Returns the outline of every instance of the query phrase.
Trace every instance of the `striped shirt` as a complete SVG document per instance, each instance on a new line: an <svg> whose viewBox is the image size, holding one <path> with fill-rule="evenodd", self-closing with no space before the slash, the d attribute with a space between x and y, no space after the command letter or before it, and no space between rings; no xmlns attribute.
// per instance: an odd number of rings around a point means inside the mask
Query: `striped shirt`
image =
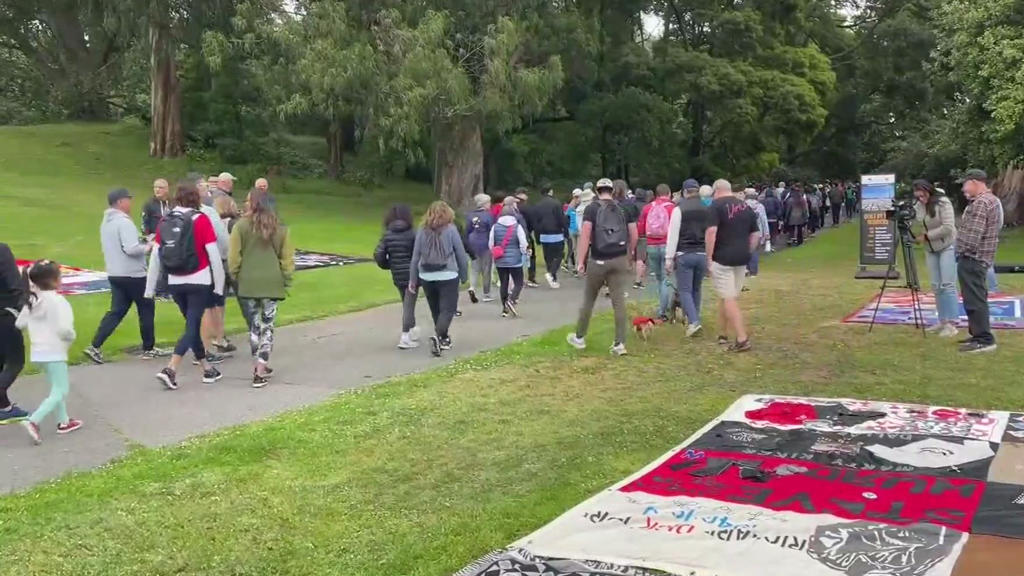
<svg viewBox="0 0 1024 576"><path fill-rule="evenodd" d="M957 237L956 248L957 255L969 257L989 265L993 265L998 242L998 236L1000 229L1000 200L990 193L987 192L978 196L969 204L964 212Z"/></svg>

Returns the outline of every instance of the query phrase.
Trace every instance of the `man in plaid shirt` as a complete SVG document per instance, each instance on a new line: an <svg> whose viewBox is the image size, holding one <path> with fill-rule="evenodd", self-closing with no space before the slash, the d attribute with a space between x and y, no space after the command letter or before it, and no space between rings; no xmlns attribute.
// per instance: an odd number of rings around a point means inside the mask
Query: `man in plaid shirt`
<svg viewBox="0 0 1024 576"><path fill-rule="evenodd" d="M989 191L986 172L974 169L967 171L958 182L962 184L964 195L969 203L964 212L957 236L956 246L958 276L965 309L968 317L970 338L961 343L960 351L966 353L981 353L996 350L995 339L991 331L986 274L994 262L1000 228L1000 200Z"/></svg>

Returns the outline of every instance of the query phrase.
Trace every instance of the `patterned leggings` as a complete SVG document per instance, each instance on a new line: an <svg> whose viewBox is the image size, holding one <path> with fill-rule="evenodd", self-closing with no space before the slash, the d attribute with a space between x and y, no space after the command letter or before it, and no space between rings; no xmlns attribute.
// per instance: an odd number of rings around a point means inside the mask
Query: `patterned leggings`
<svg viewBox="0 0 1024 576"><path fill-rule="evenodd" d="M277 313L278 300L243 298L239 301L245 309L247 317L252 319L249 336L252 355L262 364L268 364L274 343L274 325Z"/></svg>

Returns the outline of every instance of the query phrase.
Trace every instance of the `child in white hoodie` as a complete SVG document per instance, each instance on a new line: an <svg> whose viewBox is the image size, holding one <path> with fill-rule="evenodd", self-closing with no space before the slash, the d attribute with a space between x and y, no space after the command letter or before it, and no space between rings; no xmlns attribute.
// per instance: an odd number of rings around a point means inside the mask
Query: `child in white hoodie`
<svg viewBox="0 0 1024 576"><path fill-rule="evenodd" d="M65 434L76 430L82 426L82 422L68 417L66 410L66 400L69 390L69 382L67 361L69 348L75 339L73 311L68 301L58 293L61 284L60 265L53 261L41 260L31 265L26 271L33 289L27 304L20 312L16 325L23 330L27 327L31 345L31 361L41 365L51 386L50 394L23 424L35 443L41 443L39 423L51 412L56 410L58 434Z"/></svg>

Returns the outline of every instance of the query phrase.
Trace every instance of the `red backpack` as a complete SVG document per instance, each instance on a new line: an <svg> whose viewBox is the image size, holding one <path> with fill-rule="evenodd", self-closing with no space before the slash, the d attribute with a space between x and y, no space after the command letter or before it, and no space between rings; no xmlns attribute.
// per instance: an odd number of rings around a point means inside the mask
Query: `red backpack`
<svg viewBox="0 0 1024 576"><path fill-rule="evenodd" d="M493 246L491 249L492 256L495 261L500 260L505 255L505 251L510 240L516 233L516 228L517 224L514 224L506 228L504 237L500 245Z"/></svg>

